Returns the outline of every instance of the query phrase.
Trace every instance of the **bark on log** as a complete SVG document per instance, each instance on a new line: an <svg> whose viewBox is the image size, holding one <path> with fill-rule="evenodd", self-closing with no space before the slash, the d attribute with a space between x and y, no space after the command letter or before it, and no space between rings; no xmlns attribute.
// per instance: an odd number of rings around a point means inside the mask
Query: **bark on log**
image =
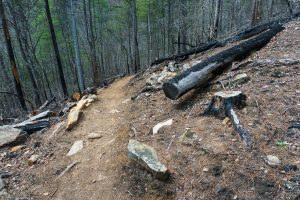
<svg viewBox="0 0 300 200"><path fill-rule="evenodd" d="M163 84L163 89L167 97L173 100L178 98L190 90L194 88L202 85L206 83L217 75L222 73L233 61L241 59L248 55L250 53L261 48L269 42L276 34L284 29L281 25L277 25L255 37L215 55L192 67L181 74L175 77L167 82Z"/></svg>
<svg viewBox="0 0 300 200"><path fill-rule="evenodd" d="M221 47L227 45L228 43L235 42L243 40L248 39L265 31L276 25L284 23L289 21L299 16L300 14L300 13L294 13L294 14L288 17L286 17L274 20L270 22L266 23L244 30L232 37L230 37L222 41L215 41L211 43L205 44L203 44L195 48L190 49L186 52L170 56L156 60L151 63L151 66L156 65L157 65L166 61L175 60L184 60L188 58L188 56L199 53L204 52L213 48Z"/></svg>
<svg viewBox="0 0 300 200"><path fill-rule="evenodd" d="M246 95L239 91L226 91L222 92L216 92L210 104L205 113L206 114L210 114L214 115L218 117L229 117L235 129L239 134L244 144L250 149L252 145L252 141L250 133L247 129L243 127L234 110L234 108L239 108L237 109L243 108L246 104Z"/></svg>

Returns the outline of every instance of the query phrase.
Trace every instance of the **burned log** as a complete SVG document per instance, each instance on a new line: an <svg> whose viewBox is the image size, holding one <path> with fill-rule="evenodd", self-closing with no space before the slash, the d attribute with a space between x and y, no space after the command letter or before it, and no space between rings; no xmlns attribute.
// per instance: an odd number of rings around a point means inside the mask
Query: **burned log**
<svg viewBox="0 0 300 200"><path fill-rule="evenodd" d="M11 126L14 128L19 129L28 133L32 133L39 130L43 129L50 126L50 120L48 119L39 119L41 120L30 121L32 120L27 120L18 124L15 124Z"/></svg>
<svg viewBox="0 0 300 200"><path fill-rule="evenodd" d="M284 29L281 25L277 25L253 38L239 44L222 52L215 55L192 67L181 74L168 81L163 84L163 89L167 97L173 100L178 98L193 88L198 87L205 84L213 78L224 71L233 61L238 60L243 58L252 52L258 50L268 43L276 34Z"/></svg>
<svg viewBox="0 0 300 200"><path fill-rule="evenodd" d="M229 118L232 123L234 128L239 134L243 142L246 146L246 147L251 148L252 144L252 141L250 133L247 129L243 127L234 110L234 108L238 108L239 109L243 108L246 104L246 95L239 91L225 91L223 92L219 92L215 93L214 97L213 97L209 106L205 112L205 114L210 114L219 117L229 117Z"/></svg>

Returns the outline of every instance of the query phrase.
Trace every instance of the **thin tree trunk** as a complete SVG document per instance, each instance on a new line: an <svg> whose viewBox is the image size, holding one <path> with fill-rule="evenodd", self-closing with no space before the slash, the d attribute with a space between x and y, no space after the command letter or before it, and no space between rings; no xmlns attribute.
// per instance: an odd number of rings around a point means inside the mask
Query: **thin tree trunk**
<svg viewBox="0 0 300 200"><path fill-rule="evenodd" d="M0 14L2 22L2 26L4 34L6 44L10 62L11 67L14 79L16 89L19 101L20 101L20 104L24 111L27 111L27 107L25 102L21 84L20 79L19 73L17 69L15 58L13 50L12 43L10 35L6 17L4 12L4 8L2 0L0 0Z"/></svg>
<svg viewBox="0 0 300 200"><path fill-rule="evenodd" d="M99 82L99 68L97 60L96 52L96 48L95 44L96 40L94 32L93 21L92 11L91 6L91 0L89 0L89 16L90 34L90 40L91 58L92 64L93 82L94 86L98 86Z"/></svg>
<svg viewBox="0 0 300 200"><path fill-rule="evenodd" d="M81 62L80 53L78 38L77 31L77 27L75 18L75 14L74 9L73 0L70 0L71 11L72 29L73 40L74 44L74 48L76 60L76 68L78 81L80 92L83 92L84 88L85 89L83 73Z"/></svg>
<svg viewBox="0 0 300 200"><path fill-rule="evenodd" d="M133 29L133 37L134 43L133 48L134 64L134 68L135 72L136 72L140 70L140 60L139 53L138 36L138 29L137 24L138 26L137 19L136 2L136 0L131 0L132 17Z"/></svg>
<svg viewBox="0 0 300 200"><path fill-rule="evenodd" d="M61 59L57 42L54 26L52 21L52 17L50 11L49 4L48 0L44 0L45 2L45 9L47 17L49 28L51 36L53 46L55 54L57 64L58 68L59 75L62 89L63 91L64 96L68 96L68 93L65 79L62 64Z"/></svg>

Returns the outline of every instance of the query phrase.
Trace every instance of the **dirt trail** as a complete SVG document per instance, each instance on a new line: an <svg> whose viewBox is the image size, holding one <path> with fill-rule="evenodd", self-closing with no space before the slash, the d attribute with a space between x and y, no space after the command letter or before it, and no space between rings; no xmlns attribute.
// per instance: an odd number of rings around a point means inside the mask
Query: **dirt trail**
<svg viewBox="0 0 300 200"><path fill-rule="evenodd" d="M72 132L66 132L63 140L67 140L70 144L77 140L84 140L84 146L83 150L70 158L66 158L67 151L58 150L58 154L44 169L41 173L45 173L49 170L50 172L58 166L64 166L75 161L81 162L76 167L59 179L55 181L54 176L50 177L43 177L46 182L41 184L36 190L39 194L42 190L45 194L53 195L52 199L76 200L77 199L125 199L130 194L125 191L117 191L114 187L115 182L120 175L121 171L121 167L125 165L127 161L127 154L126 147L128 139L128 120L125 116L128 112L128 103L129 93L126 87L130 77L126 77L117 81L107 88L100 91L98 95L98 101L85 110L83 119L78 126ZM89 141L86 136L91 133L98 133L104 136L100 139ZM61 146L60 141L57 146Z"/></svg>

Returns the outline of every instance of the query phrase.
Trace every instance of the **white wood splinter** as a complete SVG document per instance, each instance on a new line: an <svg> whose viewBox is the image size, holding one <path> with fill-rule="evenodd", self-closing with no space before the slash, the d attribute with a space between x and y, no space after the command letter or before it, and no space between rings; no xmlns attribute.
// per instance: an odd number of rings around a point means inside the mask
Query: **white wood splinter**
<svg viewBox="0 0 300 200"><path fill-rule="evenodd" d="M247 147L251 148L252 144L252 141L250 133L247 129L243 127L234 110L234 108L238 108L239 109L245 106L246 104L246 95L245 95L240 91L223 91L221 92L217 92L213 97L210 104L205 113L214 115L218 117L229 117L235 129L239 134L243 142Z"/></svg>

